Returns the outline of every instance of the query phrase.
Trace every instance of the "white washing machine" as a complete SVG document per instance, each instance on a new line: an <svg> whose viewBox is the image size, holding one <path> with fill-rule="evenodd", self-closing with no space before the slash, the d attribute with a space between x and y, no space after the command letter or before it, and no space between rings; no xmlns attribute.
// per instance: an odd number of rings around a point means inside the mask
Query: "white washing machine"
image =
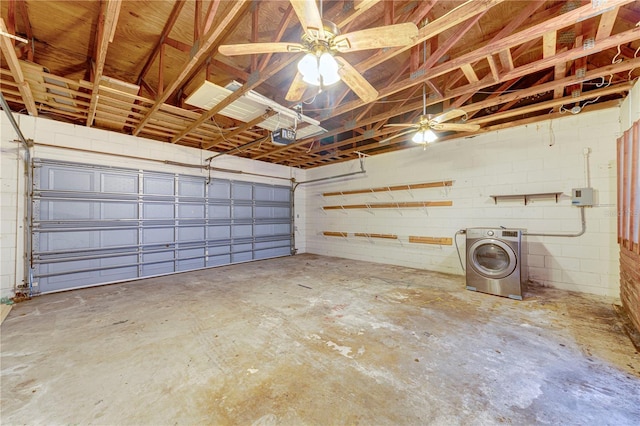
<svg viewBox="0 0 640 426"><path fill-rule="evenodd" d="M466 233L466 288L473 291L477 291L521 300L528 279L526 263L526 251L523 244L523 229L485 228L467 228Z"/></svg>

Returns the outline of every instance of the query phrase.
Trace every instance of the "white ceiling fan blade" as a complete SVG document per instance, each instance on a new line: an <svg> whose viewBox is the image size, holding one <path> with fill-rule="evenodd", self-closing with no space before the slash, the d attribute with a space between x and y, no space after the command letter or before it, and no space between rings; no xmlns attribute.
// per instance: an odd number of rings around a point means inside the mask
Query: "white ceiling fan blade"
<svg viewBox="0 0 640 426"><path fill-rule="evenodd" d="M315 0L289 0L302 26L303 30L307 33L315 36L317 33L317 38L321 40L325 40L325 37L322 20L320 13Z"/></svg>
<svg viewBox="0 0 640 426"><path fill-rule="evenodd" d="M304 46L298 43L267 42L269 43L254 43L230 45L223 45L219 46L218 51L222 54L226 56L272 53L276 53L299 52L304 51Z"/></svg>
<svg viewBox="0 0 640 426"><path fill-rule="evenodd" d="M335 49L341 52L348 52L371 49L410 45L413 44L413 39L418 36L418 29L416 25L412 23L404 23L393 25L373 28L356 31L336 36L334 40Z"/></svg>
<svg viewBox="0 0 640 426"><path fill-rule="evenodd" d="M307 88L307 84L303 80L302 74L298 71L285 97L286 100L292 102L296 102L301 100Z"/></svg>
<svg viewBox="0 0 640 426"><path fill-rule="evenodd" d="M441 131L450 131L471 132L476 131L480 129L480 125L476 124L468 124L460 123L462 124L452 123L430 123L430 127L434 130Z"/></svg>
<svg viewBox="0 0 640 426"><path fill-rule="evenodd" d="M415 132L415 130L414 129L410 129L398 133L392 136L386 138L378 142L381 144L385 144L393 140L408 134Z"/></svg>
<svg viewBox="0 0 640 426"><path fill-rule="evenodd" d="M431 121L438 123L442 123L442 122L451 120L459 117L464 116L467 114L464 110L460 109L455 109L448 111L441 114L433 118Z"/></svg>
<svg viewBox="0 0 640 426"><path fill-rule="evenodd" d="M377 91L356 69L343 58L339 56L334 57L340 65L338 73L346 85L357 94L364 103L369 103L377 99L378 95Z"/></svg>

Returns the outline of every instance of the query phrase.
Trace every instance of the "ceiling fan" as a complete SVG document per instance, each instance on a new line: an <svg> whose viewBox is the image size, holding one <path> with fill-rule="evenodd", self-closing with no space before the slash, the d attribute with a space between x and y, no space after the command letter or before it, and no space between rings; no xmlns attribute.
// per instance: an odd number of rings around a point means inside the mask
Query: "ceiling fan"
<svg viewBox="0 0 640 426"><path fill-rule="evenodd" d="M295 102L301 99L308 85L318 86L319 90L341 80L366 103L374 101L378 96L377 90L348 62L339 54L363 50L383 48L413 44L413 38L418 35L418 27L412 23L405 23L367 29L341 34L335 24L322 19L321 12L314 0L289 0L304 30L301 43L279 42L239 44L233 45L221 45L218 50L222 54L228 56L270 53L306 53L298 64L298 71L285 98L287 101Z"/></svg>
<svg viewBox="0 0 640 426"><path fill-rule="evenodd" d="M411 140L416 143L424 145L434 142L438 137L435 131L451 131L472 132L480 129L480 125L476 124L456 123L446 123L446 121L468 115L463 109L455 109L445 112L434 117L426 113L426 91L423 85L423 113L419 118L417 123L400 123L388 124L383 127L397 127L408 128L408 130L402 131L379 142L384 145L394 139L413 133L415 133Z"/></svg>

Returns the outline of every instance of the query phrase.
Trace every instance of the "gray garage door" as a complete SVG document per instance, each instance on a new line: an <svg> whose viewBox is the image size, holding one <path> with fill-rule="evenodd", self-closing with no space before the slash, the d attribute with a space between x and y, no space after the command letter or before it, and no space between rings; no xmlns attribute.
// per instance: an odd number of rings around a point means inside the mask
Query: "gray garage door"
<svg viewBox="0 0 640 426"><path fill-rule="evenodd" d="M288 255L292 253L291 187L213 178L208 184L203 177L60 162L38 159L34 163L34 216L33 231L34 293L45 293L215 266Z"/></svg>

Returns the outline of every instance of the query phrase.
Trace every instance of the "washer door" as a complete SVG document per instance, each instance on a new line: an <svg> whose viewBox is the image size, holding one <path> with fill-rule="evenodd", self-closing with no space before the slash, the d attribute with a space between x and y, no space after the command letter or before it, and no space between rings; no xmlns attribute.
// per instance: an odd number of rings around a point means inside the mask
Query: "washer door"
<svg viewBox="0 0 640 426"><path fill-rule="evenodd" d="M499 279L504 278L512 274L517 265L516 254L508 245L501 241L493 239L483 239L475 242L469 249L469 261L471 267L479 274L487 278Z"/></svg>

